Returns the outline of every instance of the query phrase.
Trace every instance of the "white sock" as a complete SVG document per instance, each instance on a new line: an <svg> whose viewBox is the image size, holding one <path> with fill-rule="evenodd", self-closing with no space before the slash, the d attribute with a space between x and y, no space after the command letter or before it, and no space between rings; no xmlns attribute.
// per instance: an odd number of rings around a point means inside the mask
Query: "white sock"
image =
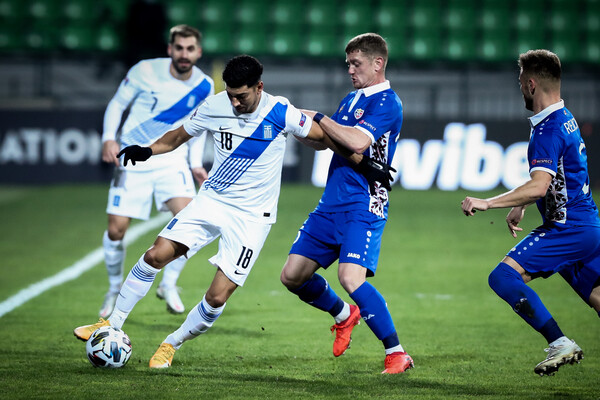
<svg viewBox="0 0 600 400"><path fill-rule="evenodd" d="M128 275L119 293L113 312L109 318L110 325L121 329L129 314L137 303L140 300L146 295L152 285L157 274L160 270L152 267L143 260L144 254L134 266Z"/></svg>
<svg viewBox="0 0 600 400"><path fill-rule="evenodd" d="M348 303L344 303L344 306L340 313L334 317L336 323L340 323L345 320L350 316L350 307Z"/></svg>
<svg viewBox="0 0 600 400"><path fill-rule="evenodd" d="M163 276L161 281L160 286L169 287L175 287L178 279L188 259L184 256L182 256L167 264L164 268Z"/></svg>
<svg viewBox="0 0 600 400"><path fill-rule="evenodd" d="M109 285L109 291L115 293L119 292L119 290L123 281L123 267L126 251L122 240L113 241L108 236L108 232L105 230L103 237L103 246L105 263L108 275Z"/></svg>
<svg viewBox="0 0 600 400"><path fill-rule="evenodd" d="M385 354L388 355L397 352L404 352L403 346L399 344L399 345L386 349L385 350Z"/></svg>
<svg viewBox="0 0 600 400"><path fill-rule="evenodd" d="M183 324L175 331L166 338L164 342L171 344L175 349L179 349L184 342L192 339L206 332L213 324L223 311L226 304L217 308L211 307L206 301L205 295L201 302L189 312L187 317Z"/></svg>
<svg viewBox="0 0 600 400"><path fill-rule="evenodd" d="M566 344L570 344L571 342L572 341L565 336L562 336L549 344L549 346L554 347Z"/></svg>

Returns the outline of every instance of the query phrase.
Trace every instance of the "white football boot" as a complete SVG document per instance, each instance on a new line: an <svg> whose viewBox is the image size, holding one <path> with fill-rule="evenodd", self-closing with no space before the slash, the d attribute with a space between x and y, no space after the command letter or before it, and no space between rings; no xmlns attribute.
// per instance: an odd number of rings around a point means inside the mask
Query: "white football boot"
<svg viewBox="0 0 600 400"><path fill-rule="evenodd" d="M108 291L105 297L100 310L99 311L99 317L105 319L109 317L114 309L119 293L120 292L114 292Z"/></svg>
<svg viewBox="0 0 600 400"><path fill-rule="evenodd" d="M554 375L561 365L579 363L582 358L583 360L583 351L573 340L567 339L564 341L556 345L551 345L547 348L545 350L548 354L545 360L536 365L533 371L541 376L546 375Z"/></svg>
<svg viewBox="0 0 600 400"><path fill-rule="evenodd" d="M166 301L168 311L175 314L180 314L184 312L185 308L180 298L179 293L180 288L176 287L177 286L170 287L159 285L156 294L158 298Z"/></svg>

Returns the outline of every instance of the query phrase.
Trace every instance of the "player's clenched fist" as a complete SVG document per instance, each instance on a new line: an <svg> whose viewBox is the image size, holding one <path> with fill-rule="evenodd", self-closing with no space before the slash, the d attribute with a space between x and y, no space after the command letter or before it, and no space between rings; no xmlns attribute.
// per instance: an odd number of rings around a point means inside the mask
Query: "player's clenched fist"
<svg viewBox="0 0 600 400"><path fill-rule="evenodd" d="M470 197L466 197L461 203L461 207L463 212L466 216L473 216L476 211L486 211L489 207L487 200Z"/></svg>
<svg viewBox="0 0 600 400"><path fill-rule="evenodd" d="M123 164L125 167L130 159L133 166L134 164L135 167L136 161L146 161L152 155L152 151L150 147L142 147L137 145L133 145L127 147L123 149L117 154L117 158L124 154Z"/></svg>

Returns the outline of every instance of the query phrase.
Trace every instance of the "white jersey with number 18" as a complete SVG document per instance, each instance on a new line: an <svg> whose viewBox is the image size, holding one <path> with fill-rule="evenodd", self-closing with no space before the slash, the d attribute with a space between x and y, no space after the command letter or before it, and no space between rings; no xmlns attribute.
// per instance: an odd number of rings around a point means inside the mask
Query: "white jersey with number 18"
<svg viewBox="0 0 600 400"><path fill-rule="evenodd" d="M200 135L206 131L214 136L214 163L207 180L202 185L199 195L205 194L231 206L254 220L273 224L276 219L277 204L281 185L281 176L287 132L299 137L306 137L312 125L312 120L295 108L286 98L273 96L263 91L258 107L253 113L237 115L225 91L206 99L183 125L186 132L194 137Z"/></svg>

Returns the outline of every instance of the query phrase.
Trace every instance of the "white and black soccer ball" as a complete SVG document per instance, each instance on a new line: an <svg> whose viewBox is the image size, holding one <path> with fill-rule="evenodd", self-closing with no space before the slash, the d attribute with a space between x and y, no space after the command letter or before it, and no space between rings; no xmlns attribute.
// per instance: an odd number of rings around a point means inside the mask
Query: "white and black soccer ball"
<svg viewBox="0 0 600 400"><path fill-rule="evenodd" d="M132 352L132 347L131 342L127 334L120 329L110 326L104 326L94 331L86 343L86 350L88 359L94 367L109 368L119 368L124 366L128 361Z"/></svg>

